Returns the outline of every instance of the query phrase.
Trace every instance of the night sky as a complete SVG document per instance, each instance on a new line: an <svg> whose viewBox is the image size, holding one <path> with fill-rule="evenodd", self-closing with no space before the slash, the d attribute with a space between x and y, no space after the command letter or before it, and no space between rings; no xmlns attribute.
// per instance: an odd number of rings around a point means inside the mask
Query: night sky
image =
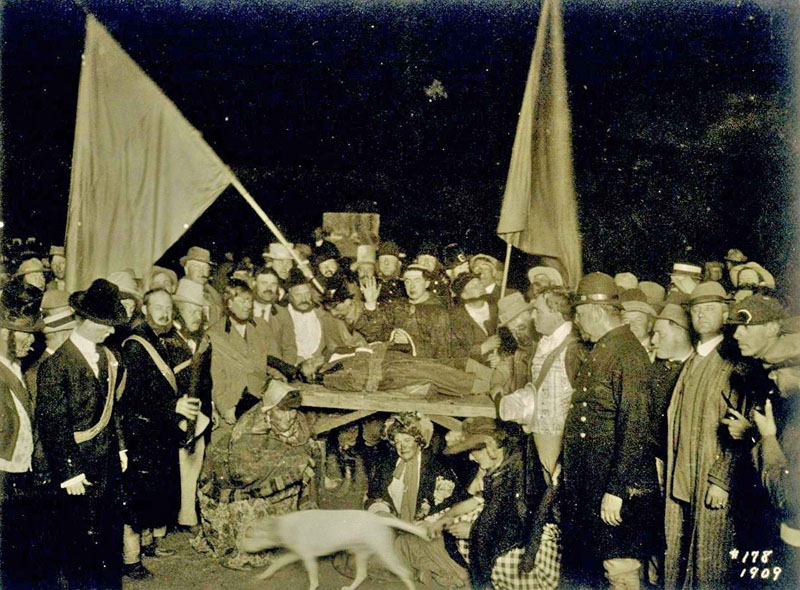
<svg viewBox="0 0 800 590"><path fill-rule="evenodd" d="M485 251L501 257L505 246L494 234L539 13L539 1L268 1L84 0L83 5L92 12L183 112L291 240L308 241L324 210L379 211L382 237L397 240L412 252L423 241L458 242L469 252ZM793 48L797 42L796 2L789 0L734 1L566 0L564 14L576 178L585 270L632 271L642 278L664 281L671 261L718 259L736 245L789 283L797 273L795 160L798 156ZM46 243L62 241L66 216L84 16L77 4L59 1L5 0L2 15L2 213L7 237L34 235ZM229 188L165 257L172 262L190 245L258 252L270 235L235 191ZM424 90L439 79L447 96L431 99Z"/></svg>

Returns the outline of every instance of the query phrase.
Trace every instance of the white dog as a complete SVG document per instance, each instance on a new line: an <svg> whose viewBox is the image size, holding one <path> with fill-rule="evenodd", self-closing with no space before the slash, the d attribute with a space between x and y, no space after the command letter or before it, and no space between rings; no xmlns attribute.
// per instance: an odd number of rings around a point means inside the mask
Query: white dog
<svg viewBox="0 0 800 590"><path fill-rule="evenodd" d="M368 558L373 554L377 555L389 570L398 576L409 590L416 590L411 575L395 551L393 529L398 529L428 539L427 532L422 528L395 518L390 518L359 510L310 510L291 513L283 516L264 519L248 527L239 543L239 548L249 553L276 547L283 547L287 552L276 559L257 579L267 579L283 567L296 561L302 561L308 573L310 585L308 590L316 590L319 585L317 558L341 551L348 551L354 555L356 570L354 582L341 590L354 590L366 579Z"/></svg>

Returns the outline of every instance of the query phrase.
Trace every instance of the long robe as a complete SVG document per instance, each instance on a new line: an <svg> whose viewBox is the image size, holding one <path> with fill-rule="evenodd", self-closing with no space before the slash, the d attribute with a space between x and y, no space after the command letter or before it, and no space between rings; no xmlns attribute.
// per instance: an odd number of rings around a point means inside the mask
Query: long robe
<svg viewBox="0 0 800 590"><path fill-rule="evenodd" d="M721 357L717 347L704 358L694 353L686 363L678 379L668 411L668 431L665 532L666 536L665 588L724 588L731 568L728 552L733 548L733 524L730 512L731 497L724 509L711 510L705 506L705 497L710 483L729 491L736 446L719 422L726 414L729 403L738 408L740 404L740 395L731 388L730 381L733 365ZM675 482L676 470L682 470L688 477L690 497L688 503L675 498ZM675 464L680 444L687 445L689 464ZM689 416L693 417L691 428L687 422Z"/></svg>

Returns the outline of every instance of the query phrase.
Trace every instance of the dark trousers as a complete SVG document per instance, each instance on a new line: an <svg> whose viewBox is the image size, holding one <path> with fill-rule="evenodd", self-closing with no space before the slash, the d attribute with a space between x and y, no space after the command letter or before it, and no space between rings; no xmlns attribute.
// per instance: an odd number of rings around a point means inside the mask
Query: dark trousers
<svg viewBox="0 0 800 590"><path fill-rule="evenodd" d="M122 548L122 518L117 494L106 490L97 492L93 490L82 496L71 496L63 489L55 504L58 510L50 526L50 533L60 540L56 558L69 590L108 590L121 588Z"/></svg>

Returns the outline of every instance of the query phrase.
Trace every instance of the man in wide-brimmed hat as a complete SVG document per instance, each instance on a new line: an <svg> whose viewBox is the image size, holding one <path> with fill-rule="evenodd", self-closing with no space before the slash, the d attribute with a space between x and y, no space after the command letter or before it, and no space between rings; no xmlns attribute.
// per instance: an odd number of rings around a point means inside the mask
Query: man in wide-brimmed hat
<svg viewBox="0 0 800 590"><path fill-rule="evenodd" d="M485 254L476 254L470 258L469 265L470 272L480 277L486 294L497 302L500 298L500 284L503 274L503 267L502 263L491 255Z"/></svg>
<svg viewBox="0 0 800 590"><path fill-rule="evenodd" d="M576 320L583 338L595 345L574 380L574 391L565 425L563 438L562 503L565 573L572 584L599 587L604 573L611 588L638 588L642 561L653 552L653 532L659 527L650 510L658 504L657 477L649 434L651 405L648 378L650 363L646 352L628 326L622 322L618 287L609 275L595 272L584 276L578 286L574 302Z"/></svg>
<svg viewBox="0 0 800 590"><path fill-rule="evenodd" d="M45 268L41 260L34 257L23 260L19 266L15 275L23 278L26 283L30 284L43 291L46 287Z"/></svg>
<svg viewBox="0 0 800 590"><path fill-rule="evenodd" d="M263 255L266 265L275 269L282 281L288 280L290 271L294 266L294 259L289 249L293 246L289 243L288 247L278 242L269 243L268 249L264 251Z"/></svg>
<svg viewBox="0 0 800 590"><path fill-rule="evenodd" d="M33 418L35 398L26 386L19 362L30 353L35 333L41 329L39 307L42 295L40 290L17 277L5 285L0 296L0 587L30 587L36 577L36 565L33 545L38 542L37 531L32 531L30 518L33 514L31 471L34 440Z"/></svg>
<svg viewBox="0 0 800 590"><path fill-rule="evenodd" d="M719 353L724 338L722 330L728 315L728 299L725 289L718 283L709 281L698 284L691 294L688 303L692 326L697 337L694 353L686 362L677 381L668 410L665 531L666 535L665 582L667 587L718 587L726 585L729 573L728 553L734 546L733 519L731 515L732 466L736 461L737 447L720 425L730 408L739 409L742 402L740 394L731 385L732 363Z"/></svg>
<svg viewBox="0 0 800 590"><path fill-rule="evenodd" d="M179 451L179 464L181 488L181 498L177 521L178 527L196 531L198 522L195 504L197 485L206 445L210 442L212 411L212 382L211 367L212 349L210 341L203 328L203 289L196 283L182 278L173 297L175 309L173 329L161 338L168 352L175 376L179 395L200 400L198 417L194 420L187 420Z"/></svg>
<svg viewBox="0 0 800 590"><path fill-rule="evenodd" d="M184 269L185 277L203 286L205 303L204 309L205 326L209 327L219 321L223 314L223 306L222 297L209 282L212 264L210 251L193 245L180 260L180 264Z"/></svg>
<svg viewBox="0 0 800 590"><path fill-rule="evenodd" d="M656 311L647 301L647 297L641 289L637 288L630 288L620 293L620 302L622 309L622 321L629 326L634 334L648 353L652 362L654 358L654 353L651 346L651 335L655 316L658 315Z"/></svg>
<svg viewBox="0 0 800 590"><path fill-rule="evenodd" d="M121 434L120 416L114 405L122 392L123 370L111 352L102 344L117 326L128 320L121 303L118 288L104 279L96 279L87 290L73 293L68 301L78 318L77 325L66 342L41 364L37 379L36 425L58 497L58 508L50 517L55 529L53 534L61 541L57 563L70 586L76 588L120 588L121 582L122 518L118 499L121 470L127 469L126 447Z"/></svg>

